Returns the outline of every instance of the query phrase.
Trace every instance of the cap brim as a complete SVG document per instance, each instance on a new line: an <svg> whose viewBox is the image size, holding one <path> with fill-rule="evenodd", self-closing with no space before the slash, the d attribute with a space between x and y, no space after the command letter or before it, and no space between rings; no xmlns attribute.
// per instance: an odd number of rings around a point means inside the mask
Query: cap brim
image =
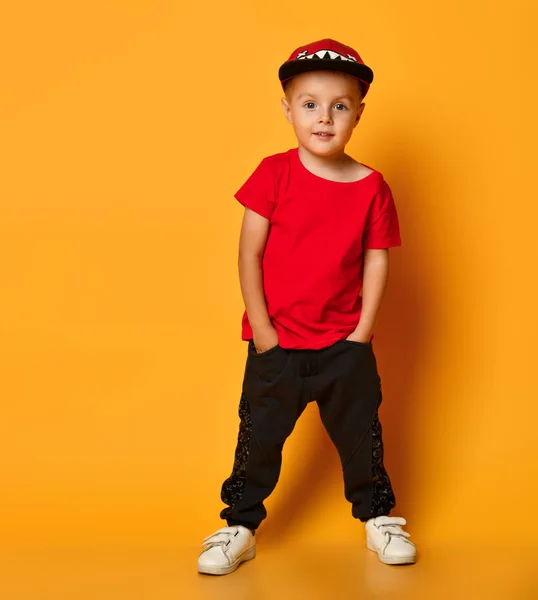
<svg viewBox="0 0 538 600"><path fill-rule="evenodd" d="M329 59L331 60L319 59L301 59L287 62L281 65L279 69L279 78L282 84L290 78L302 73L323 70L328 70L346 73L357 78L366 84L366 90L373 81L373 71L366 65L352 61Z"/></svg>

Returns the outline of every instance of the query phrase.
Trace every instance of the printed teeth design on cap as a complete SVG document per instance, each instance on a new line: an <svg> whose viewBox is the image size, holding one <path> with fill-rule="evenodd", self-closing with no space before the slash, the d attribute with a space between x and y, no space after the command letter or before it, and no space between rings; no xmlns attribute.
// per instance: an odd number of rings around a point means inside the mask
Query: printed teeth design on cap
<svg viewBox="0 0 538 600"><path fill-rule="evenodd" d="M305 50L297 55L297 59L326 59L337 60L352 61L357 62L356 58L350 55L344 56L343 55L331 50L319 50L311 54L308 54L308 50Z"/></svg>

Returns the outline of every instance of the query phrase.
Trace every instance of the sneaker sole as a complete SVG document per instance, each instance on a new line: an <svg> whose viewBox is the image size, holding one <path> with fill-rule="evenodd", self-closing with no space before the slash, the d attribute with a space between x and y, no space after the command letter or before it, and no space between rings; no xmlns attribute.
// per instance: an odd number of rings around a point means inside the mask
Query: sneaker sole
<svg viewBox="0 0 538 600"><path fill-rule="evenodd" d="M240 556L231 564L223 567L213 566L198 566L198 572L203 574L218 575L225 575L235 571L242 562L250 560L256 557L256 545L248 550Z"/></svg>
<svg viewBox="0 0 538 600"><path fill-rule="evenodd" d="M416 560L416 555L412 555L407 557L393 557L395 558L381 556L372 542L367 538L367 548L372 551L378 554L379 560L385 564L391 565L410 564L414 564Z"/></svg>

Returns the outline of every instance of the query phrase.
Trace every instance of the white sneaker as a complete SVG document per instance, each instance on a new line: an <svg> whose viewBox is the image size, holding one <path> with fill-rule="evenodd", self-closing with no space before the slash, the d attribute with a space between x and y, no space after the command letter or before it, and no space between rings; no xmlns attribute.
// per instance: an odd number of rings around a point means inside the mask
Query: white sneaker
<svg viewBox="0 0 538 600"><path fill-rule="evenodd" d="M203 545L207 547L200 553L198 560L198 572L206 574L221 575L228 574L236 570L240 563L254 558L256 554L256 544L255 537L250 529L243 526L234 526L232 527L223 527L203 540Z"/></svg>
<svg viewBox="0 0 538 600"><path fill-rule="evenodd" d="M365 523L367 548L378 553L379 558L383 563L393 565L414 563L416 559L416 546L409 540L410 534L402 530L400 526L406 524L406 519L399 517L380 516L369 520Z"/></svg>

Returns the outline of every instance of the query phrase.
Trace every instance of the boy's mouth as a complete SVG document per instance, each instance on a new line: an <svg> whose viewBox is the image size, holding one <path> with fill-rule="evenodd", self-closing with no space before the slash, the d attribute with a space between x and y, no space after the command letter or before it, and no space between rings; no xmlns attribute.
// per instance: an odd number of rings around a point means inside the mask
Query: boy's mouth
<svg viewBox="0 0 538 600"><path fill-rule="evenodd" d="M316 135L318 137L326 139L334 136L334 134L332 134L324 132L315 132L314 135Z"/></svg>

